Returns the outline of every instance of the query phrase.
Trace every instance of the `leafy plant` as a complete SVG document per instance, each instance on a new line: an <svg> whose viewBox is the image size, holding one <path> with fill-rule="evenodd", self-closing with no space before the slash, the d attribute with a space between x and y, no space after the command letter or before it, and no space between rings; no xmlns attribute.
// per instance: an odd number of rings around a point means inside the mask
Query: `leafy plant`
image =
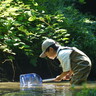
<svg viewBox="0 0 96 96"><path fill-rule="evenodd" d="M96 89L84 89L80 92L78 92L76 96L95 96L96 94Z"/></svg>
<svg viewBox="0 0 96 96"><path fill-rule="evenodd" d="M8 57L11 57L12 62L17 62L17 63L20 68L20 70L23 70L23 62L25 66L29 66L28 68L32 67L37 66L37 59L39 55L41 52L41 44L43 40L47 37L47 38L51 38L57 41L62 45L76 46L77 47L87 53L89 57L92 57L92 61L95 62L96 54L95 56L96 50L95 51L96 35L95 37L96 29L96 22L95 17L89 16L87 14L83 14L81 13L74 7L76 2L83 3L86 1L84 0L50 0L52 1L46 0L2 0L0 3L0 51L1 53L0 57L2 57L1 60L0 64L8 59L11 59ZM27 64L23 61L23 57L26 57ZM15 66L17 69L16 65L12 63L12 67L14 65L14 69L16 72ZM28 69L27 71L31 72L31 68L30 71ZM24 73L24 72L25 71L21 72ZM91 50L93 51L88 51Z"/></svg>

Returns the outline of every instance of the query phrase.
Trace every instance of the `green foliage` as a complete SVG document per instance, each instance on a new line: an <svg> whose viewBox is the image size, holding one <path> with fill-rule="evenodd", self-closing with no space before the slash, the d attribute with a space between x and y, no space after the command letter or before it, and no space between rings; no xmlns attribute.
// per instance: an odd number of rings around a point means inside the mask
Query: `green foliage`
<svg viewBox="0 0 96 96"><path fill-rule="evenodd" d="M8 60L10 56L12 60L16 60L15 59L16 56L13 55L22 54L26 55L29 59L29 62L27 63L34 65L32 66L36 66L36 60L39 55L41 52L41 44L42 40L47 37L52 38L62 43L64 43L62 42L68 43L69 38L69 34L67 34L67 30L62 27L62 25L64 18L63 14L56 14L54 15L50 14L46 14L44 10L43 10L38 7L38 3L37 3L33 0L26 1L20 0L21 1L15 0L3 0L0 4L1 4L0 11L0 38L1 44L0 48L2 49L1 52L6 52L5 54L9 53L0 61L6 61L7 58Z"/></svg>
<svg viewBox="0 0 96 96"><path fill-rule="evenodd" d="M96 96L96 89L84 89L80 92L78 92L76 96Z"/></svg>
<svg viewBox="0 0 96 96"><path fill-rule="evenodd" d="M96 31L96 21L91 19L96 17L89 16L85 14L84 15L74 8L74 3L76 2L83 3L86 1L84 0L49 0L51 1L47 0L2 0L0 3L0 51L2 54L0 55L1 59L1 63L6 59L10 59L11 57L11 60L15 61L15 57L22 54L28 57L29 62L27 63L35 66L36 66L37 58L41 52L41 44L44 38L49 37L47 38L51 38L57 41L62 45L76 46L77 47L80 49L81 49L91 57L92 57L93 62L96 57L96 49L95 51L96 43L96 35L95 37ZM3 58L2 56L3 53ZM20 59L22 58L21 56Z"/></svg>

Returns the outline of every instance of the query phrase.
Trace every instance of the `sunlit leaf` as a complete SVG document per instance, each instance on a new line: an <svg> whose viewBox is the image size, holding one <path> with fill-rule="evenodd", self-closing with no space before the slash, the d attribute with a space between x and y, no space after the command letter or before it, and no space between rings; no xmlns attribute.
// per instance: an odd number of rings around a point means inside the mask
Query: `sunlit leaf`
<svg viewBox="0 0 96 96"><path fill-rule="evenodd" d="M36 16L32 16L27 20L32 21L36 20Z"/></svg>
<svg viewBox="0 0 96 96"><path fill-rule="evenodd" d="M35 1L34 6L38 6L38 3L36 2Z"/></svg>
<svg viewBox="0 0 96 96"><path fill-rule="evenodd" d="M85 0L79 0L80 3L85 3Z"/></svg>

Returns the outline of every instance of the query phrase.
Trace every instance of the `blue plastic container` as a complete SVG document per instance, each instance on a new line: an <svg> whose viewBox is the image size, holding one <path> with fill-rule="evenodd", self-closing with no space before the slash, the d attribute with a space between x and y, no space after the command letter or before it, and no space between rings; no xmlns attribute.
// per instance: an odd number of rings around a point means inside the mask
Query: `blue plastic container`
<svg viewBox="0 0 96 96"><path fill-rule="evenodd" d="M27 74L21 74L20 77L20 87L25 87L38 86L42 85L42 79L38 74L34 73L31 73Z"/></svg>

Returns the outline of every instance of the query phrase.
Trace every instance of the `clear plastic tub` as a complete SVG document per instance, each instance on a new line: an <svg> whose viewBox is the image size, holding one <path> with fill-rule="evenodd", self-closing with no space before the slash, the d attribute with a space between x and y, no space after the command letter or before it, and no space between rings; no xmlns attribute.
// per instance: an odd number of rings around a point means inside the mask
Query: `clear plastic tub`
<svg viewBox="0 0 96 96"><path fill-rule="evenodd" d="M27 74L21 74L20 77L20 87L25 87L38 86L42 85L42 79L38 74L34 73L31 73Z"/></svg>

